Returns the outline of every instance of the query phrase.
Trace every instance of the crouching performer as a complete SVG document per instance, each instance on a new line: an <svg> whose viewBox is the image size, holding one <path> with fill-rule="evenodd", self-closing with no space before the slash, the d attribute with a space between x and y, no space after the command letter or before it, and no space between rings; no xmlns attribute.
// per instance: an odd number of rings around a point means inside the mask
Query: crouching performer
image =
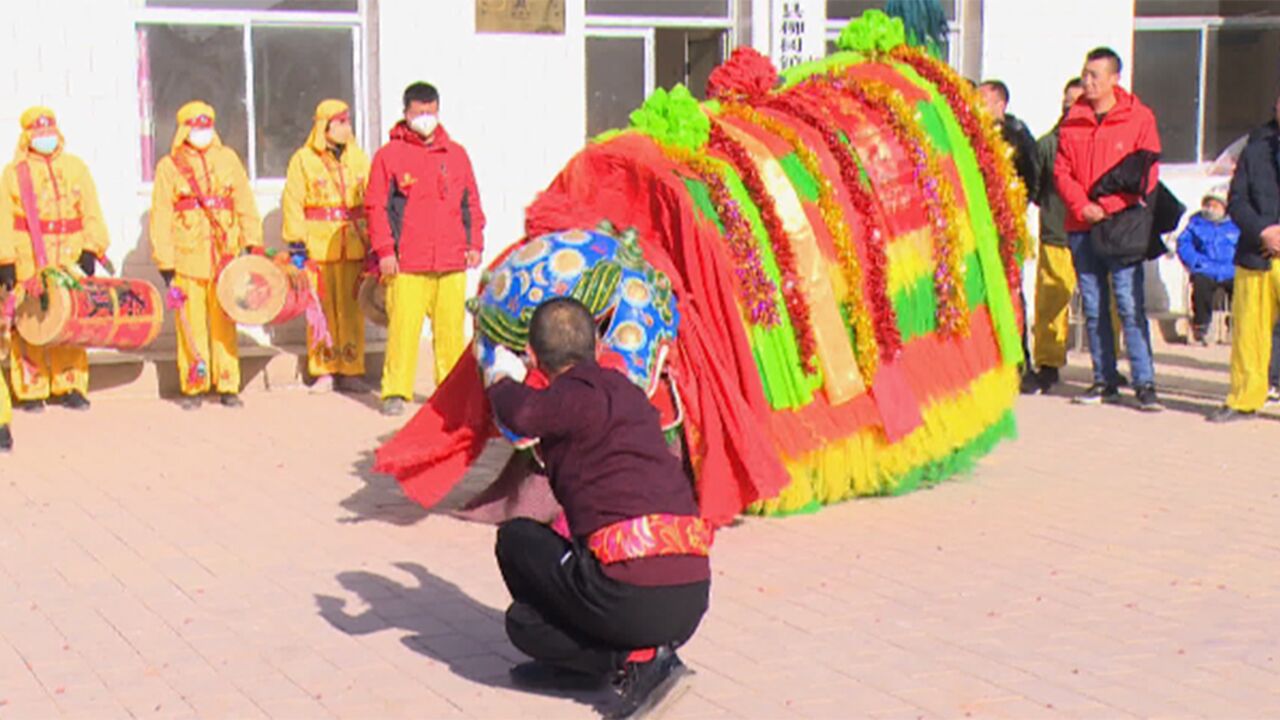
<svg viewBox="0 0 1280 720"><path fill-rule="evenodd" d="M543 390L524 384L525 363L502 346L488 377L488 396L498 421L518 435L537 439L554 495L566 512L569 540L546 525L523 517L499 525L496 550L499 567L514 601L506 613L506 628L513 645L534 659L511 669L513 681L521 686L560 689L611 682L619 695L607 718L635 718L656 710L683 694L682 680L690 673L675 653L693 634L708 606L712 525L700 518L693 490L679 459L667 449L657 413L641 389L622 374L596 364L596 327L588 308L572 298L557 298L538 306L529 324L530 361L550 382Z"/></svg>

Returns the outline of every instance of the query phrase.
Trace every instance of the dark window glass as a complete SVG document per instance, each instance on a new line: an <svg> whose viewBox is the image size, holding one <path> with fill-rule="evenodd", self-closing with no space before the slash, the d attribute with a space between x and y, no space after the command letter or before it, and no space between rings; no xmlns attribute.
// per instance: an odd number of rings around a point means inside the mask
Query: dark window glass
<svg viewBox="0 0 1280 720"><path fill-rule="evenodd" d="M1181 31L1142 31L1134 33L1134 48L1133 89L1143 102L1151 108L1156 116L1163 150L1162 157L1167 162L1195 162L1200 159L1197 144L1197 130L1199 112L1200 30Z"/></svg>
<svg viewBox="0 0 1280 720"><path fill-rule="evenodd" d="M1136 15L1140 17L1183 16L1261 17L1273 17L1280 16L1280 3L1273 0L1136 0Z"/></svg>
<svg viewBox="0 0 1280 720"><path fill-rule="evenodd" d="M883 10L885 6L885 0L827 0L827 18L833 20L849 19L860 16L864 11L871 9ZM956 19L957 0L940 0L944 11L948 20L952 21Z"/></svg>
<svg viewBox="0 0 1280 720"><path fill-rule="evenodd" d="M586 11L587 15L644 16L700 17L729 17L729 0L586 0Z"/></svg>
<svg viewBox="0 0 1280 720"><path fill-rule="evenodd" d="M146 7L218 10L281 11L339 12L358 12L358 0L146 0Z"/></svg>
<svg viewBox="0 0 1280 720"><path fill-rule="evenodd" d="M329 98L341 99L353 106L354 89L353 66L353 36L351 28L295 27L253 27L252 31L257 177L283 178L293 152L305 142L312 126L315 107L322 100ZM352 117L353 125L359 127L353 108Z"/></svg>
<svg viewBox="0 0 1280 720"><path fill-rule="evenodd" d="M645 42L643 38L616 37L587 37L586 45L587 131L591 137L607 130L627 127L630 113L641 106L645 98Z"/></svg>
<svg viewBox="0 0 1280 720"><path fill-rule="evenodd" d="M1206 71L1205 156L1211 160L1231 143L1254 128L1273 118L1275 101L1280 90L1280 28L1224 28L1210 30L1208 38L1208 60Z"/></svg>
<svg viewBox="0 0 1280 720"><path fill-rule="evenodd" d="M202 100L213 106L217 114L216 126L223 143L234 149L242 158L246 157L248 141L243 30L240 26L190 25L139 25L138 81L143 109L142 157L144 180L152 181L156 162L168 153L176 127L176 111L190 100Z"/></svg>
<svg viewBox="0 0 1280 720"><path fill-rule="evenodd" d="M655 33L655 86L668 89L678 84L684 84L698 100L705 99L706 84L712 70L724 61L724 31L714 30L670 28L658 28Z"/></svg>

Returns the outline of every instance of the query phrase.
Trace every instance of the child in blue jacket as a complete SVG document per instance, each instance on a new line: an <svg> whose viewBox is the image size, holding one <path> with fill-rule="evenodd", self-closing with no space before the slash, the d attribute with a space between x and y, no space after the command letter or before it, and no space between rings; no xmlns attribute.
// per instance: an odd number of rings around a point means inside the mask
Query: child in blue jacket
<svg viewBox="0 0 1280 720"><path fill-rule="evenodd" d="M1229 300L1233 290L1235 250L1241 231L1226 213L1226 187L1216 187L1203 197L1201 210L1192 217L1177 240L1177 253L1191 277L1194 341L1202 345L1207 345L1206 335L1211 318L1213 296L1218 288L1224 289Z"/></svg>

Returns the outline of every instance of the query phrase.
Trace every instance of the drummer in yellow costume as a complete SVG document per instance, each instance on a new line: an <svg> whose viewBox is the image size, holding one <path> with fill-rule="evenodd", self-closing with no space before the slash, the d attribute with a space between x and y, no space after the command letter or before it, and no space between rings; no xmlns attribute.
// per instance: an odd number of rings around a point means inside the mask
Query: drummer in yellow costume
<svg viewBox="0 0 1280 720"><path fill-rule="evenodd" d="M364 322L355 299L366 250L367 228L364 218L364 193L371 165L367 156L354 142L348 104L332 99L321 102L315 111L313 128L305 146L296 151L289 164L282 200L283 236L297 262L308 258L317 264L321 281L321 302L333 345L321 343L308 331L308 372L315 380L312 390L364 391L358 379L365 371Z"/></svg>
<svg viewBox="0 0 1280 720"><path fill-rule="evenodd" d="M67 152L52 109L33 106L20 117L21 133L13 162L6 167L0 180L0 282L10 278L19 285L35 278L46 268L58 268L76 274L92 275L99 260L104 258L109 241L92 178L84 162ZM84 348L31 346L14 331L11 338L10 371L14 394L22 408L39 412L47 399L73 409L88 409L88 359Z"/></svg>
<svg viewBox="0 0 1280 720"><path fill-rule="evenodd" d="M263 248L261 222L244 166L235 151L222 144L214 127L214 108L198 100L184 105L177 113L177 127L170 152L157 166L152 201L150 228L153 261L170 289L171 305L182 305L175 313L178 342L178 366L182 395L181 405L188 410L200 406L200 395L215 390L224 406L239 407L240 372L236 326L219 305L214 282L223 264L243 252Z"/></svg>

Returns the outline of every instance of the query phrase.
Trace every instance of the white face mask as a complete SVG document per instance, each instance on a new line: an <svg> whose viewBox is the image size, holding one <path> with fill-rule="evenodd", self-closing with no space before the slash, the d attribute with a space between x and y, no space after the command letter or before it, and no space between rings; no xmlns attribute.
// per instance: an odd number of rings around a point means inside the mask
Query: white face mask
<svg viewBox="0 0 1280 720"><path fill-rule="evenodd" d="M199 128L191 130L188 136L188 142L193 146L199 149L204 149L208 147L212 144L214 137L214 130L211 128Z"/></svg>
<svg viewBox="0 0 1280 720"><path fill-rule="evenodd" d="M411 128L424 137L430 137L439 125L439 120L437 115L433 114L422 114L412 119L409 124Z"/></svg>

